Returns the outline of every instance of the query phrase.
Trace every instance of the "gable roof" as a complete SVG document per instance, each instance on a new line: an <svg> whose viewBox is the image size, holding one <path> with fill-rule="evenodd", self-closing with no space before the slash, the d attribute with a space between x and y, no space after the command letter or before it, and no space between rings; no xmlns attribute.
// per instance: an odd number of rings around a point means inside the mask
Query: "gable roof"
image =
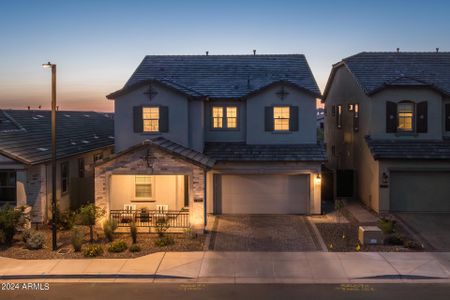
<svg viewBox="0 0 450 300"><path fill-rule="evenodd" d="M206 143L204 153L217 161L276 161L280 162L295 161L318 162L322 162L327 160L324 145L320 144L300 144L278 145L250 145L245 143L239 142L226 143L222 142L214 142L210 143Z"/></svg>
<svg viewBox="0 0 450 300"><path fill-rule="evenodd" d="M320 91L315 80L304 55L300 54L289 54L283 55L276 54L272 55L178 55L172 56L164 55L146 56L122 89L108 95L107 99L113 99L149 82L155 81L175 89L191 97L205 97L221 99L228 98L238 98L246 96L276 82L284 82L289 83L308 92L316 97L320 97Z"/></svg>
<svg viewBox="0 0 450 300"><path fill-rule="evenodd" d="M370 137L366 137L367 144L375 160L382 159L411 159L418 160L416 159L431 160L450 160L450 140L423 141L411 140L383 140L371 139Z"/></svg>
<svg viewBox="0 0 450 300"><path fill-rule="evenodd" d="M349 70L366 94L371 95L389 86L427 86L445 95L450 95L450 52L363 52L346 58L334 65L324 92L324 99L327 95L337 69L344 66Z"/></svg>
<svg viewBox="0 0 450 300"><path fill-rule="evenodd" d="M28 110L0 110L0 153L17 161L27 164L35 164L45 162L51 160L51 112L40 110L36 111ZM57 158L60 159L114 145L114 124L112 114L99 113L95 112L67 111L57 111Z"/></svg>

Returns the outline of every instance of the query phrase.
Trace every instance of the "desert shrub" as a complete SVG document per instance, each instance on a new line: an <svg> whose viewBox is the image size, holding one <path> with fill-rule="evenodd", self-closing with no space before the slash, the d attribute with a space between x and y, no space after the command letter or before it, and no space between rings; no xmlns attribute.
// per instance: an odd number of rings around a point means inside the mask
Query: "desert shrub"
<svg viewBox="0 0 450 300"><path fill-rule="evenodd" d="M73 248L75 252L77 252L81 251L82 246L84 238L84 230L81 228L76 227L72 229L71 234L71 243Z"/></svg>
<svg viewBox="0 0 450 300"><path fill-rule="evenodd" d="M170 226L168 220L165 216L160 216L162 217L157 217L156 222L156 230L159 237L161 238L165 236L165 232L169 229Z"/></svg>
<svg viewBox="0 0 450 300"><path fill-rule="evenodd" d="M402 238L397 234L389 234L391 235L387 235L384 240L384 244L389 245L397 245L395 246L403 245L404 242Z"/></svg>
<svg viewBox="0 0 450 300"><path fill-rule="evenodd" d="M378 227L382 230L384 234L390 234L394 232L395 226L395 222L396 221L385 218L381 218L378 222Z"/></svg>
<svg viewBox="0 0 450 300"><path fill-rule="evenodd" d="M75 220L76 216L75 212L68 210L69 211L60 212L58 209L57 211L57 216L56 221L57 219L57 225L58 229L63 230L71 230L75 224Z"/></svg>
<svg viewBox="0 0 450 300"><path fill-rule="evenodd" d="M20 220L22 213L20 210L15 210L13 206L6 205L0 208L0 233L1 231L0 238L1 236L0 244L11 245L18 226L20 226Z"/></svg>
<svg viewBox="0 0 450 300"><path fill-rule="evenodd" d="M25 244L27 240L31 237L33 230L31 229L25 229L27 230L22 231L22 240Z"/></svg>
<svg viewBox="0 0 450 300"><path fill-rule="evenodd" d="M137 244L132 244L129 249L130 252L140 252L141 250L140 246Z"/></svg>
<svg viewBox="0 0 450 300"><path fill-rule="evenodd" d="M25 243L27 249L31 250L35 250L42 249L44 245L45 241L45 238L43 234L39 232L34 232L36 231L32 232L31 233Z"/></svg>
<svg viewBox="0 0 450 300"><path fill-rule="evenodd" d="M135 223L133 221L130 225L130 234L132 239L132 243L135 244L137 243L137 227Z"/></svg>
<svg viewBox="0 0 450 300"><path fill-rule="evenodd" d="M406 241L404 245L405 245L405 247L410 249L417 250L422 250L424 248L423 245L413 240L409 240L407 241Z"/></svg>
<svg viewBox="0 0 450 300"><path fill-rule="evenodd" d="M108 249L109 252L117 253L125 251L128 247L125 241L121 240L117 240L113 242L112 242Z"/></svg>
<svg viewBox="0 0 450 300"><path fill-rule="evenodd" d="M197 238L197 234L194 233L191 228L189 228L185 230L184 233L185 238L190 239L192 240Z"/></svg>
<svg viewBox="0 0 450 300"><path fill-rule="evenodd" d="M155 240L155 243L154 241L155 246L162 247L175 244L175 241L173 237L169 236L162 236Z"/></svg>
<svg viewBox="0 0 450 300"><path fill-rule="evenodd" d="M83 255L86 257L95 257L100 256L103 254L103 250L101 246L96 244L91 244L87 246L86 246L83 251Z"/></svg>
<svg viewBox="0 0 450 300"><path fill-rule="evenodd" d="M88 226L89 227L90 237L90 242L92 243L94 239L94 229L95 223L97 218L101 218L105 215L105 211L101 208L96 206L93 204L86 204L80 208L79 212L77 216L80 225Z"/></svg>
<svg viewBox="0 0 450 300"><path fill-rule="evenodd" d="M114 233L117 228L117 223L113 220L106 220L103 225L104 234L106 238L109 242L112 242L114 239Z"/></svg>

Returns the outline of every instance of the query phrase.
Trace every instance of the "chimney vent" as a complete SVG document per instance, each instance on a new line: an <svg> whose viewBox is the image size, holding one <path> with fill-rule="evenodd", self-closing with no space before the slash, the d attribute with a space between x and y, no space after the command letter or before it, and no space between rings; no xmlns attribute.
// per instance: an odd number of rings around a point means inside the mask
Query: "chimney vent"
<svg viewBox="0 0 450 300"><path fill-rule="evenodd" d="M438 53L439 52L439 48L436 48L436 53Z"/></svg>
<svg viewBox="0 0 450 300"><path fill-rule="evenodd" d="M396 48L397 53L401 52L400 51L400 48Z"/></svg>
<svg viewBox="0 0 450 300"><path fill-rule="evenodd" d="M253 53L254 57L256 54L256 50L254 48Z"/></svg>
<svg viewBox="0 0 450 300"><path fill-rule="evenodd" d="M209 55L209 51L206 51L206 56L208 56Z"/></svg>
<svg viewBox="0 0 450 300"><path fill-rule="evenodd" d="M27 110L30 110L30 106L26 107L29 109Z"/></svg>

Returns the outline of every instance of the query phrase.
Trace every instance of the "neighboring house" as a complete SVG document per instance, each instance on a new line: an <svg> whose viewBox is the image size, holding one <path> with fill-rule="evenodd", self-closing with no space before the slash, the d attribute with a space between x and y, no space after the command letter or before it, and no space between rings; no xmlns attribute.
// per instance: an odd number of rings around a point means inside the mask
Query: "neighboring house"
<svg viewBox="0 0 450 300"><path fill-rule="evenodd" d="M111 216L121 221L131 221L123 216L123 211L129 212L150 211L168 211L174 221L182 213L194 229L203 229L206 223L206 214L320 214L320 174L321 164L325 159L324 147L316 142L316 98L320 97L320 93L304 55L237 55L207 56L146 56L122 89L106 96L115 100L115 156L96 166L96 203L111 212Z"/></svg>
<svg viewBox="0 0 450 300"><path fill-rule="evenodd" d="M329 159L328 166L336 171L336 192L338 197L357 197L376 212L400 211L405 212L450 212L450 53L364 52L347 58L334 65L324 93L324 100L326 108L325 139Z"/></svg>
<svg viewBox="0 0 450 300"><path fill-rule="evenodd" d="M318 108L317 111L316 118L317 128L323 130L324 128L324 122L325 118L324 109L322 108Z"/></svg>
<svg viewBox="0 0 450 300"><path fill-rule="evenodd" d="M51 112L47 111L17 110L0 110L0 205L9 204L15 206L27 205L32 206L32 222L46 222L51 215L51 177ZM89 202L94 202L94 192L93 165L95 160L105 159L111 155L114 143L112 114L88 112L57 111L57 195L58 205L61 210L66 210L70 208L77 208L82 204Z"/></svg>

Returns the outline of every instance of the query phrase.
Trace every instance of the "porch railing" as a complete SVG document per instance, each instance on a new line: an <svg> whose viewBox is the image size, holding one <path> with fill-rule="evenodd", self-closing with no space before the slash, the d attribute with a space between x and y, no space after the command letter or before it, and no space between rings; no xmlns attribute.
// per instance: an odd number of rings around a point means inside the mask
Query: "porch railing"
<svg viewBox="0 0 450 300"><path fill-rule="evenodd" d="M167 210L162 211L160 210L110 210L110 219L116 222L118 227L128 227L133 221L137 227L156 227L160 222L164 222L169 228L190 228L189 214L188 210L183 209L179 211Z"/></svg>

